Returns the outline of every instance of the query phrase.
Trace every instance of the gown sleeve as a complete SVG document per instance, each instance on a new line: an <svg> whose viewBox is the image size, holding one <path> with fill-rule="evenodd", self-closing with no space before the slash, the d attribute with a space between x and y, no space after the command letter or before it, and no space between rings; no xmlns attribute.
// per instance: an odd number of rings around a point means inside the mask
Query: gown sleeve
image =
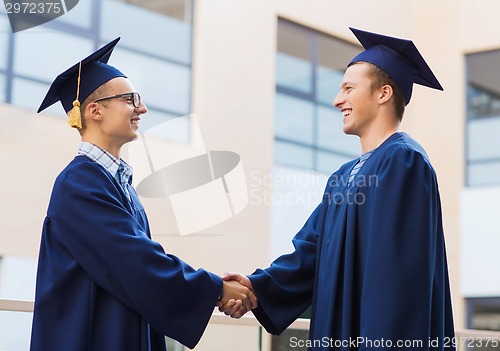
<svg viewBox="0 0 500 351"><path fill-rule="evenodd" d="M409 343L414 340L422 343L422 350L428 350L429 339L437 338L443 343L443 336L450 333L444 328L452 329L452 321L446 320L451 314L444 237L442 227L441 208L436 177L432 167L424 155L414 150L401 148L395 150L390 157L381 164L376 185L363 189L365 205L359 206L358 230L370 234L361 236L367 240L360 243L365 256L360 259L363 270L360 312L360 335L368 340L390 340L395 344L398 340ZM412 350L411 346L403 349Z"/></svg>
<svg viewBox="0 0 500 351"><path fill-rule="evenodd" d="M292 240L295 251L277 258L266 270L258 269L249 277L259 302L259 307L253 310L255 316L266 330L272 334L280 334L312 304L318 236L322 222L323 205L321 203L311 215L303 227Z"/></svg>
<svg viewBox="0 0 500 351"><path fill-rule="evenodd" d="M175 256L165 253L161 245L148 238L146 230L123 205L120 193L112 179L95 163L82 163L62 175L55 185L47 220L47 224L59 242L64 246L93 282L143 317L158 332L173 338L191 348L199 341L210 318L222 286L222 280L217 276L202 269L196 270Z"/></svg>

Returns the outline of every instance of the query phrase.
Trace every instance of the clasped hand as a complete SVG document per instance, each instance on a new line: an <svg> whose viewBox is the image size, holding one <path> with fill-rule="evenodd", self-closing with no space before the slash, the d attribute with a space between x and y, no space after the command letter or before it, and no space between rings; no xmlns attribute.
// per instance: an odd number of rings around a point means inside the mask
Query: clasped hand
<svg viewBox="0 0 500 351"><path fill-rule="evenodd" d="M258 303L257 298L254 293L252 285L249 278L239 273L227 273L222 277L223 281L222 299L218 301L216 306L219 307L219 311L234 318L240 318L248 311L257 307Z"/></svg>

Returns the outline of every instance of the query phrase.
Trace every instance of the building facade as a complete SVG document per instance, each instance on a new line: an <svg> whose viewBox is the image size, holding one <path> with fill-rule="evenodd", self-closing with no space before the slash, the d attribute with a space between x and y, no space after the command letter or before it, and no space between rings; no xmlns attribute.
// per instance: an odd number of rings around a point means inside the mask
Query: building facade
<svg viewBox="0 0 500 351"><path fill-rule="evenodd" d="M155 141L175 155L187 155L202 144L203 152L223 150L239 155L248 194L243 207L228 217L191 235L181 235L173 217L165 217L173 205L163 198L143 197L155 238L170 252L192 264L221 274L227 271L252 272L255 268L267 266L277 255L292 250L290 240L320 200L327 176L344 162L359 156L358 139L342 135L340 114L331 106L347 63L361 49L348 26L414 40L445 89L444 93L415 86L412 102L407 108L402 127L425 147L436 170L440 186L456 327L500 330L500 283L494 278L500 259L495 249L500 246L498 197L500 193L500 146L496 134L500 127L500 28L495 17L500 4L493 0L400 1L396 0L362 1L340 4L330 0L172 0L165 1L83 0L65 15L43 25L13 34L5 11L0 11L0 154L2 187L0 191L0 298L33 299L36 264L42 224L54 178L75 155L79 141L78 133L68 127L59 104L37 116L35 112L55 75L118 35L122 38L110 60L130 78L150 110L140 122L143 135L159 130ZM197 350L235 350L258 350L260 330L240 326L210 325ZM0 311L0 349L24 350L32 316ZM174 129L158 129L165 123L189 114L197 120L183 118ZM144 157L136 160L135 172L147 174ZM19 333L3 333L14 323L19 326ZM132 158L136 155L131 149L125 156ZM280 341L272 341L275 349Z"/></svg>

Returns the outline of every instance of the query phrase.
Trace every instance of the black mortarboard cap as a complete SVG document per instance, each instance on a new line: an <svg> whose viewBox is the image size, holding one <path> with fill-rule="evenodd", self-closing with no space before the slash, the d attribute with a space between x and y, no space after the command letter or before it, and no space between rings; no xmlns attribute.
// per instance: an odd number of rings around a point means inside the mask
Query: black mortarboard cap
<svg viewBox="0 0 500 351"><path fill-rule="evenodd" d="M124 74L114 67L107 64L113 49L120 39L119 37L93 53L55 78L37 112L40 112L60 100L66 113L70 113L75 106L79 108L80 101L83 101L99 87L103 84L115 77L126 77Z"/></svg>
<svg viewBox="0 0 500 351"><path fill-rule="evenodd" d="M408 104L410 100L414 83L440 90L444 90L412 41L364 31L350 27L351 30L365 49L365 50L352 59L350 64L357 62L368 62L377 66L386 72L399 86L405 98L406 104Z"/></svg>

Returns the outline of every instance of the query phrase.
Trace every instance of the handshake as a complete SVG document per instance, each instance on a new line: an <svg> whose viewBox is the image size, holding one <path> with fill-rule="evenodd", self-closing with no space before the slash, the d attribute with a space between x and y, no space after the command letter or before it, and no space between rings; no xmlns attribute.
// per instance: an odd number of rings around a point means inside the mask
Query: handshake
<svg viewBox="0 0 500 351"><path fill-rule="evenodd" d="M216 305L219 309L219 311L234 318L241 318L246 312L257 307L258 305L257 297L253 291L253 287L249 278L239 273L226 273L221 277L223 280L223 286L221 295Z"/></svg>

